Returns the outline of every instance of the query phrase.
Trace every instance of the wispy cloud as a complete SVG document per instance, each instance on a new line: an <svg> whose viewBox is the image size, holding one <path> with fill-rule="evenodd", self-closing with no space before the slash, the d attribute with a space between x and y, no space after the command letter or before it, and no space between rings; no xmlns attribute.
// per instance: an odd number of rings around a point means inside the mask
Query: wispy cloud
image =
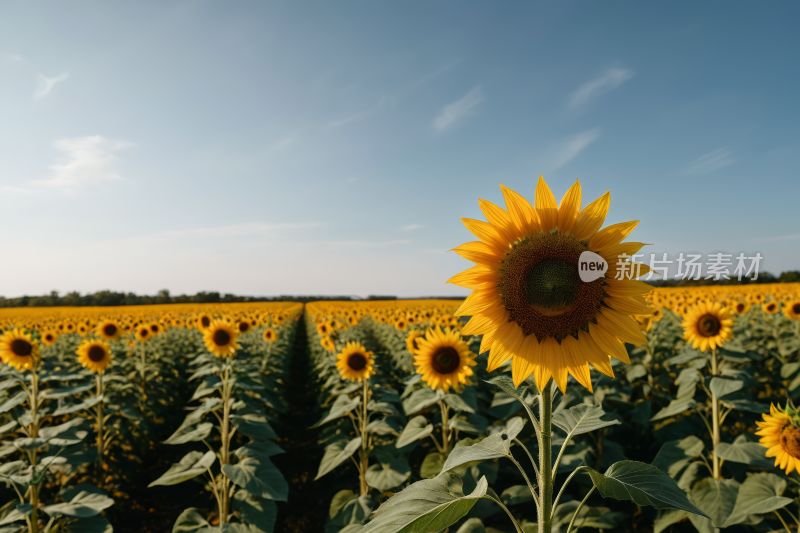
<svg viewBox="0 0 800 533"><path fill-rule="evenodd" d="M52 78L48 78L40 74L38 79L37 90L34 95L35 98L42 98L50 94L53 89L57 84L67 80L70 76L69 73L64 73Z"/></svg>
<svg viewBox="0 0 800 533"><path fill-rule="evenodd" d="M384 98L376 105L368 109L355 113L344 118L327 123L322 127L325 129L335 129L361 120L368 117L390 103L391 100Z"/></svg>
<svg viewBox="0 0 800 533"><path fill-rule="evenodd" d="M588 82L584 84L570 96L570 107L578 107L583 105L593 98L601 94L617 87L632 77L634 73L630 69L614 68L608 70L604 75Z"/></svg>
<svg viewBox="0 0 800 533"><path fill-rule="evenodd" d="M480 87L478 86L469 91L465 96L454 102L443 107L440 113L435 119L432 126L439 131L443 131L451 126L464 117L468 116L477 105L484 100Z"/></svg>
<svg viewBox="0 0 800 533"><path fill-rule="evenodd" d="M571 138L563 145L561 149L557 151L553 163L554 170L563 166L579 155L584 149L598 139L599 133L599 129L594 129L576 135Z"/></svg>
<svg viewBox="0 0 800 533"><path fill-rule="evenodd" d="M400 228L401 231L410 231L424 228L426 226L416 224L412 224Z"/></svg>
<svg viewBox="0 0 800 533"><path fill-rule="evenodd" d="M109 140L99 135L82 137L68 138L55 141L52 145L58 150L64 153L64 162L54 164L49 167L53 172L53 178L36 182L43 185L62 188L68 191L90 187L97 187L111 182L123 180L116 170L117 158L113 153L129 146L129 143L118 142Z"/></svg>
<svg viewBox="0 0 800 533"><path fill-rule="evenodd" d="M682 173L692 175L704 175L715 171L732 164L735 162L732 151L726 148L721 148L704 155L691 162L689 167Z"/></svg>

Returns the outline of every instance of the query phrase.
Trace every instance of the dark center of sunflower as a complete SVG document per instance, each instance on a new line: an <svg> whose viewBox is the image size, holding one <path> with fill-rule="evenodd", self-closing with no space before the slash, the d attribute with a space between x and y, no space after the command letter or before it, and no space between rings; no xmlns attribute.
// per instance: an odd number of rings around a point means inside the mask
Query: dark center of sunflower
<svg viewBox="0 0 800 533"><path fill-rule="evenodd" d="M51 334L47 334L45 337L45 339L49 342L53 340L53 335Z"/></svg>
<svg viewBox="0 0 800 533"><path fill-rule="evenodd" d="M140 330L140 335L143 337L147 337L149 334L149 330L146 328L144 328Z"/></svg>
<svg viewBox="0 0 800 533"><path fill-rule="evenodd" d="M700 318L697 323L697 329L699 334L705 337L713 337L717 335L721 329L721 324L718 318L713 315L708 314L701 317Z"/></svg>
<svg viewBox="0 0 800 533"><path fill-rule="evenodd" d="M796 303L792 306L792 310L794 314L800 314L800 303Z"/></svg>
<svg viewBox="0 0 800 533"><path fill-rule="evenodd" d="M158 333L159 329L159 326L157 325L151 325L151 328L150 328L153 333Z"/></svg>
<svg viewBox="0 0 800 533"><path fill-rule="evenodd" d="M431 360L431 364L435 371L440 374L448 374L454 372L460 365L460 357L457 351L451 347L445 347L438 350L433 356Z"/></svg>
<svg viewBox="0 0 800 533"><path fill-rule="evenodd" d="M355 353L350 355L348 359L348 365L351 369L356 370L360 370L364 368L367 364L367 359L365 355L360 353Z"/></svg>
<svg viewBox="0 0 800 533"><path fill-rule="evenodd" d="M203 327L207 327L210 325L210 321L209 317L203 316L205 317L201 317L201 323Z"/></svg>
<svg viewBox="0 0 800 533"><path fill-rule="evenodd" d="M230 341L230 337L229 333L223 330L218 330L214 332L213 339L214 343L219 346L223 346L227 345Z"/></svg>
<svg viewBox="0 0 800 533"><path fill-rule="evenodd" d="M249 330L250 324L247 322L240 322L238 326L240 332L243 333L247 332Z"/></svg>
<svg viewBox="0 0 800 533"><path fill-rule="evenodd" d="M736 307L736 309L737 313L741 313L743 312L745 307L744 304L740 303L738 303Z"/></svg>
<svg viewBox="0 0 800 533"><path fill-rule="evenodd" d="M107 324L103 329L104 333L108 336L115 336L118 330L117 326L113 324Z"/></svg>
<svg viewBox="0 0 800 533"><path fill-rule="evenodd" d="M603 277L589 283L581 281L578 269L579 256L588 247L571 236L541 233L516 242L501 262L498 287L503 305L509 313L510 319L521 327L525 336L534 335L540 342L547 337L553 337L559 342L569 335L577 336L580 329L587 330L589 321L593 321L605 298Z"/></svg>
<svg viewBox="0 0 800 533"><path fill-rule="evenodd" d="M94 362L98 362L102 361L105 357L105 351L101 346L94 345L89 348L87 355L90 360Z"/></svg>
<svg viewBox="0 0 800 533"><path fill-rule="evenodd" d="M776 304L772 303L769 303L767 307L768 311L774 311L775 307L776 309Z"/></svg>
<svg viewBox="0 0 800 533"><path fill-rule="evenodd" d="M790 455L795 458L800 458L800 429L796 428L790 423L781 431L780 440L783 449Z"/></svg>
<svg viewBox="0 0 800 533"><path fill-rule="evenodd" d="M33 345L29 342L23 339L16 339L11 342L10 347L12 352L17 356L31 356L33 349Z"/></svg>

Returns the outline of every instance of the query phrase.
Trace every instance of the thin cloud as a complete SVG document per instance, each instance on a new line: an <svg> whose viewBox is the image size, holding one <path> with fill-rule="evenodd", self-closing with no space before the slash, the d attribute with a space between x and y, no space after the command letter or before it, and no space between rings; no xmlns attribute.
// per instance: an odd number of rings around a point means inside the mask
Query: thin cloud
<svg viewBox="0 0 800 533"><path fill-rule="evenodd" d="M378 111L390 102L390 100L383 98L377 105L365 110L341 119L327 123L323 127L328 130L338 128L361 120L369 116Z"/></svg>
<svg viewBox="0 0 800 533"><path fill-rule="evenodd" d="M469 91L464 97L444 107L433 123L434 128L439 131L443 131L464 117L468 116L475 107L484 100L480 87L478 86Z"/></svg>
<svg viewBox="0 0 800 533"><path fill-rule="evenodd" d="M48 78L40 74L38 80L37 90L34 95L35 98L42 98L50 94L53 89L57 84L67 80L70 76L69 73L64 73L52 78Z"/></svg>
<svg viewBox="0 0 800 533"><path fill-rule="evenodd" d="M584 149L598 139L599 133L599 129L593 129L574 136L566 142L564 146L557 153L553 165L554 170L565 165L580 154Z"/></svg>
<svg viewBox="0 0 800 533"><path fill-rule="evenodd" d="M62 188L68 191L95 187L124 179L116 172L117 158L113 153L131 145L126 143L112 141L98 135L82 137L68 138L55 141L53 145L56 149L65 154L64 158L65 162L54 164L49 167L53 173L53 178L36 182L43 185Z"/></svg>
<svg viewBox="0 0 800 533"><path fill-rule="evenodd" d="M611 90L617 87L632 77L634 73L630 70L619 68L614 68L608 70L604 75L588 82L583 85L570 96L570 107L578 107L583 105L593 98L603 93Z"/></svg>
<svg viewBox="0 0 800 533"><path fill-rule="evenodd" d="M416 224L412 224L400 228L401 231L410 231L424 228L426 226Z"/></svg>
<svg viewBox="0 0 800 533"><path fill-rule="evenodd" d="M690 175L704 175L715 171L732 164L735 162L732 151L726 148L722 148L706 154L691 162L690 166L682 173Z"/></svg>

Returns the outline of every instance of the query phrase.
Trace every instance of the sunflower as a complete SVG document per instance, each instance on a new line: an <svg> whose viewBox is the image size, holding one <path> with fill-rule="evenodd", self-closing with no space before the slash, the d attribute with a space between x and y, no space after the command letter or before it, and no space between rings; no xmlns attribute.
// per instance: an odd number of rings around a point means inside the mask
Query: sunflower
<svg viewBox="0 0 800 533"><path fill-rule="evenodd" d="M779 303L774 300L762 304L762 308L764 312L770 315L776 314L780 309Z"/></svg>
<svg viewBox="0 0 800 533"><path fill-rule="evenodd" d="M349 325L353 327L358 326L359 322L358 318L356 316L352 316L352 315L347 318Z"/></svg>
<svg viewBox="0 0 800 533"><path fill-rule="evenodd" d="M730 340L733 336L732 330L733 320L729 311L718 302L710 303L702 302L689 309L682 324L684 331L684 337L695 349L699 348L703 352L721 346L726 340Z"/></svg>
<svg viewBox="0 0 800 533"><path fill-rule="evenodd" d="M785 410L770 404L770 415L762 414L763 422L755 422L761 429L755 434L761 436L760 443L767 448L766 457L775 457L774 466L785 470L787 475L796 470L800 471L800 430L793 422L797 419L796 412L792 405L788 402Z"/></svg>
<svg viewBox="0 0 800 533"><path fill-rule="evenodd" d="M84 340L82 344L77 348L78 361L81 365L90 370L97 373L103 372L110 363L112 358L110 348L106 342L100 341L96 341Z"/></svg>
<svg viewBox="0 0 800 533"><path fill-rule="evenodd" d="M400 331L404 331L408 328L408 323L406 319L404 318L399 318L399 319L395 321L394 325L396 330Z"/></svg>
<svg viewBox="0 0 800 533"><path fill-rule="evenodd" d="M30 335L24 333L20 330L16 328L0 336L0 359L4 363L10 365L18 370L33 369L39 361L40 357L38 343L32 339Z"/></svg>
<svg viewBox="0 0 800 533"><path fill-rule="evenodd" d="M157 322L156 322L149 324L149 328L153 336L158 335L158 334L163 332L164 330L163 326Z"/></svg>
<svg viewBox="0 0 800 533"><path fill-rule="evenodd" d="M335 344L331 337L326 335L320 338L320 343L323 348L328 351L335 352L336 350Z"/></svg>
<svg viewBox="0 0 800 533"><path fill-rule="evenodd" d="M47 346L50 346L54 344L58 338L58 334L54 331L45 331L41 333L41 342Z"/></svg>
<svg viewBox="0 0 800 533"><path fill-rule="evenodd" d="M422 331L416 330L409 332L406 338L406 346L408 351L412 354L417 354L418 346L416 340L419 337L424 335Z"/></svg>
<svg viewBox="0 0 800 533"><path fill-rule="evenodd" d="M85 324L79 324L76 328L77 333L82 336L85 336L89 331L89 327Z"/></svg>
<svg viewBox="0 0 800 533"><path fill-rule="evenodd" d="M330 325L327 321L324 321L317 324L316 329L319 335L324 336L328 335L331 333L332 329Z"/></svg>
<svg viewBox="0 0 800 533"><path fill-rule="evenodd" d="M104 320L99 323L97 327L96 332L101 338L107 341L115 340L120 336L121 330L119 326L115 321L111 320Z"/></svg>
<svg viewBox="0 0 800 533"><path fill-rule="evenodd" d="M800 319L800 300L794 300L786 303L783 308L783 312L786 317L790 319L796 320Z"/></svg>
<svg viewBox="0 0 800 533"><path fill-rule="evenodd" d="M422 379L434 390L440 389L446 393L451 386L455 389L463 385L471 385L469 377L474 374L471 367L476 365L475 354L469 350L469 346L461 337L458 330L432 328L427 331L424 337L420 336L416 339L417 349L415 353L414 364L417 369L417 373L422 375Z"/></svg>
<svg viewBox="0 0 800 533"><path fill-rule="evenodd" d="M344 349L337 356L337 361L336 365L342 378L352 381L361 381L364 379L369 379L370 375L377 373L373 368L374 361L372 352L367 350L360 342L352 342L348 341Z"/></svg>
<svg viewBox="0 0 800 533"><path fill-rule="evenodd" d="M661 307L657 307L653 309L652 310L652 322L654 323L658 322L663 318L664 314L663 310Z"/></svg>
<svg viewBox="0 0 800 533"><path fill-rule="evenodd" d="M135 336L140 342L144 342L151 338L152 334L148 325L138 325L135 330Z"/></svg>
<svg viewBox="0 0 800 533"><path fill-rule="evenodd" d="M731 306L732 310L736 313L741 315L747 312L750 308L750 303L746 301L735 301Z"/></svg>
<svg viewBox="0 0 800 533"><path fill-rule="evenodd" d="M652 314L644 297L652 288L643 282L627 278L648 273L648 266L626 261L622 254L630 257L644 247L643 243L622 243L639 221L616 224L600 230L608 211L611 196L608 192L581 210L581 187L578 181L565 194L559 206L545 181L540 176L533 206L519 194L501 185L507 210L481 199L479 204L488 222L462 218L466 227L481 240L455 247L455 252L477 265L451 278L448 282L474 290L454 314L472 317L462 330L462 335L483 335L481 352L490 350L488 370L492 371L512 358L512 376L516 386L533 373L538 387L544 387L552 376L561 391L565 390L569 373L591 391L589 363L602 373L613 377L609 356L630 364L624 342L642 346L648 341L632 316ZM608 264L608 276L589 282L581 281L578 268L579 257L586 250L602 256Z"/></svg>
<svg viewBox="0 0 800 533"><path fill-rule="evenodd" d="M209 351L218 357L229 357L233 356L239 347L236 342L238 334L235 328L223 320L214 320L204 332L203 339L206 346Z"/></svg>
<svg viewBox="0 0 800 533"><path fill-rule="evenodd" d="M262 335L264 340L268 342L273 342L278 339L277 338L277 334L274 329L270 328L269 328L265 330L264 331Z"/></svg>
<svg viewBox="0 0 800 533"><path fill-rule="evenodd" d="M251 323L247 320L239 320L236 324L235 326L239 333L239 334L243 334L248 332L251 328Z"/></svg>
<svg viewBox="0 0 800 533"><path fill-rule="evenodd" d="M203 332L211 325L212 319L207 313L201 313L197 318L197 326L200 331Z"/></svg>

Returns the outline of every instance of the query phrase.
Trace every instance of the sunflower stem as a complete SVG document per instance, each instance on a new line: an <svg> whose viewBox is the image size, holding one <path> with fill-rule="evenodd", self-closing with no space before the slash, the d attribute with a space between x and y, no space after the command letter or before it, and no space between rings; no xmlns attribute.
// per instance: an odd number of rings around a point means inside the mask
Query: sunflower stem
<svg viewBox="0 0 800 533"><path fill-rule="evenodd" d="M359 453L360 465L359 471L360 491L361 496L368 494L369 489L366 480L366 473L368 468L369 446L368 437L366 429L368 421L368 411L367 407L369 398L369 379L363 379L363 385L362 392L363 396L360 420L361 434L362 441Z"/></svg>
<svg viewBox="0 0 800 533"><path fill-rule="evenodd" d="M223 412L221 432L221 468L230 463L229 452L230 443L229 434L230 408L231 387L230 380L230 365L226 363L223 375L223 388L222 392L223 404ZM220 504L220 526L227 524L229 503L228 478L223 472L221 477Z"/></svg>
<svg viewBox="0 0 800 533"><path fill-rule="evenodd" d="M32 419L31 425L29 431L31 438L38 438L38 429L39 423L37 414L38 406L38 375L36 371L36 366L34 366L31 372L32 381L30 398ZM30 485L30 503L32 507L30 515L29 529L31 533L38 533L38 522L39 487L37 482ZM36 474L37 456L36 449L30 452L29 457L34 475Z"/></svg>
<svg viewBox="0 0 800 533"><path fill-rule="evenodd" d="M720 425L721 421L719 409L719 401L716 395L712 394L712 434L713 454L712 458L713 472L713 479L721 479L720 466L720 460L717 454L717 447L720 442ZM712 349L712 361L711 372L714 377L718 374L717 357L716 349Z"/></svg>
<svg viewBox="0 0 800 533"><path fill-rule="evenodd" d="M783 518L777 510L774 510L775 515L777 516L788 533L792 533L791 530Z"/></svg>
<svg viewBox="0 0 800 533"><path fill-rule="evenodd" d="M104 455L104 402L102 399L97 405L97 412L96 416L97 432L96 438L97 456L96 460L97 480L99 486L102 487L102 482ZM104 393L103 371L97 373L96 384L97 382L97 397L102 397Z"/></svg>
<svg viewBox="0 0 800 533"><path fill-rule="evenodd" d="M552 502L553 484L552 461L552 409L553 393L550 379L540 392L540 415L541 443L539 447L539 494L538 519L538 533L550 533L552 528Z"/></svg>
<svg viewBox="0 0 800 533"><path fill-rule="evenodd" d="M591 494L592 494L596 487L593 486L580 503L576 509L574 513L567 529L567 533L571 533L570 532L577 516L581 508L588 499Z"/></svg>
<svg viewBox="0 0 800 533"><path fill-rule="evenodd" d="M439 402L442 418L442 452L446 458L449 454L451 450L450 446L449 413L449 409L447 405L444 400L440 400Z"/></svg>

